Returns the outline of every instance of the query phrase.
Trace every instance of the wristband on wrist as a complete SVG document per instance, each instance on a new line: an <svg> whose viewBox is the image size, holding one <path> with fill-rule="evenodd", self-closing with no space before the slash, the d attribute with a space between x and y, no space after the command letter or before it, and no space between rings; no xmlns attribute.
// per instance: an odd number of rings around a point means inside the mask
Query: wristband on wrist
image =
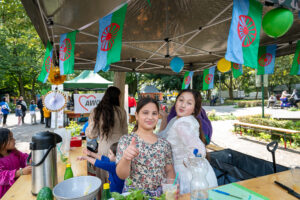
<svg viewBox="0 0 300 200"><path fill-rule="evenodd" d="M20 168L20 175L23 175L23 170L24 169Z"/></svg>

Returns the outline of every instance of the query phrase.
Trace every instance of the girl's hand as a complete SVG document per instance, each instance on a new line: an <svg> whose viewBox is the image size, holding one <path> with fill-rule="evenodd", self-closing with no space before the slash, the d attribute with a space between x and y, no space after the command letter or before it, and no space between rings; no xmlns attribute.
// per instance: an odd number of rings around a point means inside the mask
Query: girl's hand
<svg viewBox="0 0 300 200"><path fill-rule="evenodd" d="M161 109L160 108L159 113L162 117L164 119L166 119L168 115L169 114L165 111Z"/></svg>
<svg viewBox="0 0 300 200"><path fill-rule="evenodd" d="M87 160L87 156L81 156L77 157L77 159L78 160L82 161L83 160Z"/></svg>
<svg viewBox="0 0 300 200"><path fill-rule="evenodd" d="M85 148L83 149L83 153L87 155L87 156L91 156L92 152Z"/></svg>
<svg viewBox="0 0 300 200"><path fill-rule="evenodd" d="M22 173L25 175L31 174L32 170L32 166L26 166L26 167L22 169Z"/></svg>
<svg viewBox="0 0 300 200"><path fill-rule="evenodd" d="M125 160L126 159L128 161L130 161L134 159L134 158L138 156L139 152L137 148L136 147L136 143L135 138L132 138L132 140L130 144L126 149L124 152L123 156Z"/></svg>

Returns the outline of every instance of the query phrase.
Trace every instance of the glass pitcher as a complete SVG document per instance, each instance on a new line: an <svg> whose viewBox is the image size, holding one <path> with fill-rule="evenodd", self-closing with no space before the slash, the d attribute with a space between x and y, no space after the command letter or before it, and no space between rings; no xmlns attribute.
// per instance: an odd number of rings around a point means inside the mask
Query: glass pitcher
<svg viewBox="0 0 300 200"><path fill-rule="evenodd" d="M186 168L188 168L192 175L192 178L190 184L191 196L191 200L207 200L208 198L208 194L207 189L209 186L206 176L208 172L208 166L206 162L205 158L202 158L201 155L195 154L195 156L192 156L184 159L184 164Z"/></svg>

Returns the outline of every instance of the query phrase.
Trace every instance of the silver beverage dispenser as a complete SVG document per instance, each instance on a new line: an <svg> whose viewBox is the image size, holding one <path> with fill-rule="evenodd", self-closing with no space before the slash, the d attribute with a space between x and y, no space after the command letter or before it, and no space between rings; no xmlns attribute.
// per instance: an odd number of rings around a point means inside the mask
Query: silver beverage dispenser
<svg viewBox="0 0 300 200"><path fill-rule="evenodd" d="M32 191L31 189L32 194L37 195L40 190L44 187L48 187L52 189L57 183L57 165L56 148L56 144L61 142L62 138L57 134L48 131L46 132L41 132L36 134L32 137L32 141L30 144L30 148L31 152L30 155L32 159L31 165L32 167Z"/></svg>

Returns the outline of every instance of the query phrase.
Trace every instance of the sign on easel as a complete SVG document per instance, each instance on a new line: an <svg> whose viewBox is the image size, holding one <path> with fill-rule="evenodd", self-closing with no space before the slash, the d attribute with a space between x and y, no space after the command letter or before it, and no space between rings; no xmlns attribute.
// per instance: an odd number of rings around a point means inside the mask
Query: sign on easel
<svg viewBox="0 0 300 200"><path fill-rule="evenodd" d="M93 94L74 94L74 113L90 113L98 104L101 100L104 94L102 93L97 93Z"/></svg>

